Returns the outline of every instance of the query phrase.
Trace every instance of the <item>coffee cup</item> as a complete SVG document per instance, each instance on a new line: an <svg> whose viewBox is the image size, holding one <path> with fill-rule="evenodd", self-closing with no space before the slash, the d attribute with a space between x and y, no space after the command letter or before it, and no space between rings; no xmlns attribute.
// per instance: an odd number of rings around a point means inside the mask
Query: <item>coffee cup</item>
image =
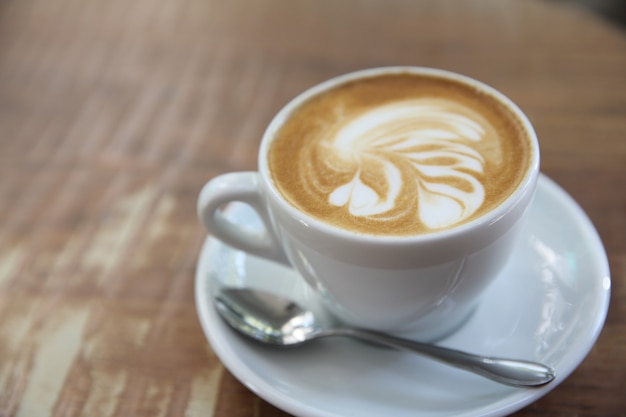
<svg viewBox="0 0 626 417"><path fill-rule="evenodd" d="M339 320L354 326L414 336L423 340L436 340L458 329L479 303L481 294L498 276L512 253L534 193L539 171L539 147L533 127L521 110L499 91L469 77L438 69L414 67L388 67L359 71L328 80L298 95L275 116L262 137L258 158L258 171L227 173L210 180L201 191L198 202L198 216L212 236L235 248L294 268ZM257 213L264 227L262 232L252 231L228 219L223 212L227 204L235 201L247 204Z"/></svg>

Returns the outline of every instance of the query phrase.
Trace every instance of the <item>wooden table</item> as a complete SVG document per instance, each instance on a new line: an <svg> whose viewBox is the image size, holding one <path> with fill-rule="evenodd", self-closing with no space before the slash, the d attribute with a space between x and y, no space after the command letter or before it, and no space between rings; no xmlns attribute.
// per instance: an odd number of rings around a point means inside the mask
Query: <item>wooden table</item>
<svg viewBox="0 0 626 417"><path fill-rule="evenodd" d="M581 205L597 227L608 253L613 279L611 307L600 339L580 367L554 391L520 412L517 416L626 416L626 31L598 16L564 2L521 0L424 1L330 0L308 1L270 0L172 0L128 2L123 0L3 0L0 8L0 416L38 417L79 416L253 416L274 417L287 415L245 389L219 362L201 331L195 311L193 285L196 262L205 234L194 215L197 193L206 180L225 171L256 169L256 150L264 128L280 107L303 89L335 75L367 67L403 64L439 67L471 75L503 91L526 111L540 136L543 171L563 186Z"/></svg>

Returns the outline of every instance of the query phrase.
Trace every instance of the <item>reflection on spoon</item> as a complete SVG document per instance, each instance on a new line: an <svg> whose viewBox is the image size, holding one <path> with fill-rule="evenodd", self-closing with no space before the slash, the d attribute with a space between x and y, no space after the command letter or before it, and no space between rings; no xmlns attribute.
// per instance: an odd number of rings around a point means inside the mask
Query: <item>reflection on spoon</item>
<svg viewBox="0 0 626 417"><path fill-rule="evenodd" d="M300 345L322 337L338 336L351 337L389 347L421 354L444 363L478 374L503 384L520 387L533 387L545 385L555 378L555 370L540 363L513 359L486 357L424 343L417 342L377 332L347 327L328 327L316 320L312 312L305 310L291 301L263 291L240 288L225 288L216 297L216 307L219 314L233 329L255 340L269 345L286 347Z"/></svg>

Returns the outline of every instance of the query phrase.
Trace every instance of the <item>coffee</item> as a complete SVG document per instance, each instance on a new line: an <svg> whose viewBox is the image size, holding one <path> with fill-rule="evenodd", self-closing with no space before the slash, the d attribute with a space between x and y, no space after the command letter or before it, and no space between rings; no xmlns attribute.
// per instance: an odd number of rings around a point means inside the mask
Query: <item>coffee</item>
<svg viewBox="0 0 626 417"><path fill-rule="evenodd" d="M414 235L446 230L477 218L500 204L517 188L529 167L532 153L529 135L522 123L510 108L492 95L455 79L432 75L396 72L357 79L338 85L308 99L291 112L272 140L267 157L273 183L287 201L298 209L321 221L349 231L374 235Z"/></svg>

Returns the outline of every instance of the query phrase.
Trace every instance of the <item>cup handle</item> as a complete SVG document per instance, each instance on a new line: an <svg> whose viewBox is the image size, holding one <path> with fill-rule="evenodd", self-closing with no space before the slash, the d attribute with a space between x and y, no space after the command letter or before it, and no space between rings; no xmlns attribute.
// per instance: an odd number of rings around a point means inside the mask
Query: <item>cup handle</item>
<svg viewBox="0 0 626 417"><path fill-rule="evenodd" d="M213 236L227 244L243 251L284 264L289 265L287 258L272 228L271 224L263 198L258 172L236 172L221 175L207 182L200 193L197 207L199 219ZM227 204L236 201L241 202L250 206L259 216L264 226L264 230L258 231L251 231L224 216L222 208Z"/></svg>

